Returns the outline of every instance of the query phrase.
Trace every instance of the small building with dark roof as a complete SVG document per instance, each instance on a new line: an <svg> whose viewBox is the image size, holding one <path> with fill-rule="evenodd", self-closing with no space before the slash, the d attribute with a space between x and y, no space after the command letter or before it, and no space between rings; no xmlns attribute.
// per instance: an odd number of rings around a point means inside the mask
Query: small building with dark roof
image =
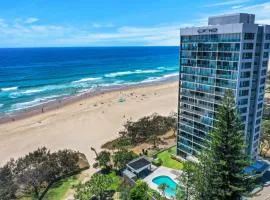
<svg viewBox="0 0 270 200"><path fill-rule="evenodd" d="M151 163L146 157L142 156L142 157L137 158L133 160L126 164L126 168L123 172L123 176L127 178L133 182L135 182L138 178L142 178L141 179L145 177L151 173Z"/></svg>

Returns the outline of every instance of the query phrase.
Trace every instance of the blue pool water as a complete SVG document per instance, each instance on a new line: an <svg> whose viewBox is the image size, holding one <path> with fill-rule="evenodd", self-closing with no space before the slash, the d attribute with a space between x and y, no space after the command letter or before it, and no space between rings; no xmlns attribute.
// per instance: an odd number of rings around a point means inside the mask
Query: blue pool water
<svg viewBox="0 0 270 200"><path fill-rule="evenodd" d="M75 47L73 48L0 48L0 115L4 113L11 113L23 111L37 105L48 102L53 100L86 92L105 89L108 90L108 87L119 87L140 84L144 84L167 80L165 79L177 78L179 71L179 47L87 47L83 48Z"/></svg>
<svg viewBox="0 0 270 200"><path fill-rule="evenodd" d="M175 197L176 193L177 185L170 177L166 176L159 176L155 178L151 181L154 183L159 186L159 185L164 184L168 185L167 186L166 190L165 191L165 195L168 197Z"/></svg>

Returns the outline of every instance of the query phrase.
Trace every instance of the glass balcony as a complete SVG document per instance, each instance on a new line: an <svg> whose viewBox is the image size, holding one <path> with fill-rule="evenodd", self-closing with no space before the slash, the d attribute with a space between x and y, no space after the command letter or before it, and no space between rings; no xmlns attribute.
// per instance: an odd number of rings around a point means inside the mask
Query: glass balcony
<svg viewBox="0 0 270 200"><path fill-rule="evenodd" d="M225 57L219 56L218 55L217 60L221 60L224 61L222 60L227 61L239 61L239 58L237 57Z"/></svg>
<svg viewBox="0 0 270 200"><path fill-rule="evenodd" d="M226 52L235 51L240 51L240 47L238 48L224 47L220 47L219 46L218 51L222 52L222 51Z"/></svg>
<svg viewBox="0 0 270 200"><path fill-rule="evenodd" d="M225 71L224 74L218 73L220 74L216 74L216 77L219 78L225 79L236 80L237 78L237 73L225 74Z"/></svg>
<svg viewBox="0 0 270 200"><path fill-rule="evenodd" d="M213 102L212 105L212 106L204 104L192 102L181 97L180 100L181 103L179 104L184 103L188 104L194 106L195 106L209 110L213 111L214 113L215 111L215 107ZM210 104L212 103L207 103Z"/></svg>
<svg viewBox="0 0 270 200"><path fill-rule="evenodd" d="M213 127L211 126L205 125L207 124L202 124L202 122L194 122L191 120L181 117L180 118L180 124L183 124L187 126L194 127L192 128L196 129L200 131L203 131L205 133L209 133L210 131Z"/></svg>

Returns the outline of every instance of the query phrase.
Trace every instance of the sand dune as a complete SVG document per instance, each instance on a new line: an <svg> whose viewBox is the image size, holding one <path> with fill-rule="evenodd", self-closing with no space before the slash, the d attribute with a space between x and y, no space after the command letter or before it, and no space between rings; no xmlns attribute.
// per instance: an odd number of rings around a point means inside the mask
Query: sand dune
<svg viewBox="0 0 270 200"><path fill-rule="evenodd" d="M90 150L90 145L100 150L100 146L107 141L115 138L125 121L130 118L135 120L146 115L156 112L163 115L167 115L172 111L176 112L177 108L177 97L178 91L177 82L158 85L135 88L122 91L116 91L103 94L78 101L64 107L24 119L13 122L6 123L0 125L0 163L1 165L12 157L16 158L25 154L41 146L45 146L53 150L68 148L81 151L85 153L91 164L94 160L94 154ZM119 102L120 98L123 102Z"/></svg>

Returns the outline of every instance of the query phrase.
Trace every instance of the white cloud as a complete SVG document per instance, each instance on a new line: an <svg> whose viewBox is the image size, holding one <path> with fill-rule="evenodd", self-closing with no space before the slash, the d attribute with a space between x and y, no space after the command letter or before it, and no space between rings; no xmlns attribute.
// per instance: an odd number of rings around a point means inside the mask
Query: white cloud
<svg viewBox="0 0 270 200"><path fill-rule="evenodd" d="M111 28L115 27L115 25L111 23L104 24L96 23L92 23L92 27L95 28Z"/></svg>
<svg viewBox="0 0 270 200"><path fill-rule="evenodd" d="M26 24L31 24L36 22L40 19L37 18L31 17L24 20L25 25Z"/></svg>
<svg viewBox="0 0 270 200"><path fill-rule="evenodd" d="M265 2L267 3L263 3L255 4L247 6L243 6L240 8L238 8L237 12L247 13L254 14L255 14L255 23L264 24L270 24L270 2ZM224 12L227 14L233 12L230 10L228 10Z"/></svg>
<svg viewBox="0 0 270 200"><path fill-rule="evenodd" d="M232 9L238 9L243 7L243 5L235 5L237 6L232 6Z"/></svg>
<svg viewBox="0 0 270 200"><path fill-rule="evenodd" d="M25 24L25 20L19 19L9 23L3 19L0 18L0 47L9 46L70 46L96 46L135 45L149 45L153 46L160 45L179 45L179 31L180 27L201 26L206 25L210 13L201 13L198 19L187 21L187 23L182 23L160 24L146 27L128 26L117 27L110 23L93 23L83 27L77 27L65 25L45 24L30 24L32 23ZM259 3L251 5L229 5L225 9L218 11L213 11L212 14L215 15L233 13L237 8L237 12L252 13L256 15L256 23L270 24L270 2L265 3ZM102 28L110 28L105 30Z"/></svg>
<svg viewBox="0 0 270 200"><path fill-rule="evenodd" d="M8 25L5 21L4 19L0 18L0 27L6 28L7 26L8 28Z"/></svg>
<svg viewBox="0 0 270 200"><path fill-rule="evenodd" d="M205 6L207 7L211 7L222 6L237 5L249 2L251 0L226 0L224 1L215 3L207 5Z"/></svg>

